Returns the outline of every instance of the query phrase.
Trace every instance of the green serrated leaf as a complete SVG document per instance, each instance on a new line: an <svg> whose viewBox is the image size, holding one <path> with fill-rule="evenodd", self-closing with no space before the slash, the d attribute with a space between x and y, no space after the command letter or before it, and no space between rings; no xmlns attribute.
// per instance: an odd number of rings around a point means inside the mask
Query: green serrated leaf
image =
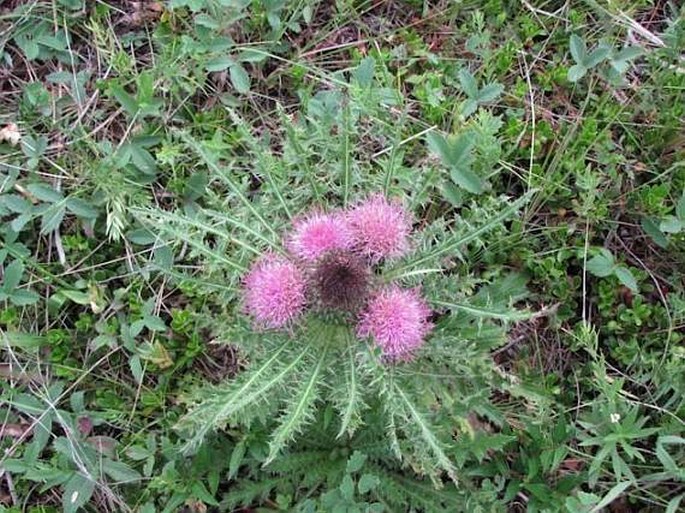
<svg viewBox="0 0 685 513"><path fill-rule="evenodd" d="M307 424L313 420L313 409L318 396L318 389L320 384L322 371L327 354L326 348L323 348L313 369L305 382L297 388L296 395L279 420L279 425L274 431L269 446L269 454L264 464L265 465L274 460L290 439Z"/></svg>
<svg viewBox="0 0 685 513"><path fill-rule="evenodd" d="M32 207L31 203L27 201L23 198L17 195L9 194L10 195L5 195L0 198L0 204L4 205L6 208L12 212L22 214L28 212Z"/></svg>
<svg viewBox="0 0 685 513"><path fill-rule="evenodd" d="M657 245L663 248L667 248L669 241L660 230L656 222L652 218L646 217L642 217L641 221L641 225L643 229L652 239Z"/></svg>
<svg viewBox="0 0 685 513"><path fill-rule="evenodd" d="M634 292L638 292L639 288L636 280L634 276L631 271L627 268L622 266L615 267L614 273L621 283L627 287Z"/></svg>
<svg viewBox="0 0 685 513"><path fill-rule="evenodd" d="M229 74L231 82L236 90L240 93L245 94L249 93L251 85L250 82L250 78L248 74L243 66L239 64L236 64L230 67Z"/></svg>
<svg viewBox="0 0 685 513"><path fill-rule="evenodd" d="M51 187L48 186L48 185L37 183L27 185L29 192L38 199L50 203L54 203L59 202L63 200L62 194Z"/></svg>
<svg viewBox="0 0 685 513"><path fill-rule="evenodd" d="M593 68L597 66L609 56L611 51L611 47L607 46L600 45L591 52L583 63L584 66L589 69Z"/></svg>
<svg viewBox="0 0 685 513"><path fill-rule="evenodd" d="M238 57L238 61L243 62L257 63L262 62L268 58L269 54L265 51L254 48L246 48L240 52Z"/></svg>
<svg viewBox="0 0 685 513"><path fill-rule="evenodd" d="M156 160L146 149L139 145L133 143L129 145L132 161L136 168L145 174L151 176L155 175L157 168Z"/></svg>
<svg viewBox="0 0 685 513"><path fill-rule="evenodd" d="M477 82L475 78L467 68L461 68L458 73L458 78L463 91L469 98L475 100L478 96L479 91Z"/></svg>
<svg viewBox="0 0 685 513"><path fill-rule="evenodd" d="M483 192L483 184L479 176L469 168L464 166L455 166L450 171L450 176L454 183L471 193L475 194L479 194Z"/></svg>
<svg viewBox="0 0 685 513"><path fill-rule="evenodd" d="M461 105L459 109L460 114L465 118L470 117L473 113L477 111L479 105L477 100L471 98L467 98Z"/></svg>
<svg viewBox="0 0 685 513"><path fill-rule="evenodd" d="M348 459L346 466L346 473L351 474L358 472L362 469L368 457L366 454L356 449Z"/></svg>
<svg viewBox="0 0 685 513"><path fill-rule="evenodd" d="M586 67L580 64L575 64L569 68L568 72L567 77L569 81L575 83L586 75L587 71Z"/></svg>
<svg viewBox="0 0 685 513"><path fill-rule="evenodd" d="M644 51L641 47L637 46L630 46L622 49L616 53L612 57L612 61L623 61L623 62L632 60L642 55Z"/></svg>
<svg viewBox="0 0 685 513"><path fill-rule="evenodd" d="M11 230L18 233L18 232L22 231L26 224L33 219L33 213L26 213L18 216L10 223Z"/></svg>
<svg viewBox="0 0 685 513"><path fill-rule="evenodd" d="M104 471L110 478L119 483L130 483L139 481L141 479L141 475L135 470L128 465L122 462L112 460L108 458L102 458L101 464Z"/></svg>
<svg viewBox="0 0 685 513"><path fill-rule="evenodd" d="M678 217L674 216L667 216L662 219L659 225L660 232L671 234L675 234L683 230L684 224Z"/></svg>
<svg viewBox="0 0 685 513"><path fill-rule="evenodd" d="M372 57L365 57L360 63L355 70L353 75L354 79L360 87L367 87L372 85L375 68L375 59Z"/></svg>
<svg viewBox="0 0 685 513"><path fill-rule="evenodd" d="M36 303L40 298L39 294L29 290L21 289L19 290L15 290L10 294L9 298L12 303L17 306L25 306Z"/></svg>
<svg viewBox="0 0 685 513"><path fill-rule="evenodd" d="M358 489L359 493L363 495L371 491L377 487L380 482L378 476L371 474L363 474L360 478L358 484Z"/></svg>
<svg viewBox="0 0 685 513"><path fill-rule="evenodd" d="M485 86L478 92L476 100L480 103L487 102L491 102L497 99L501 95L504 90L504 85L497 83L490 83Z"/></svg>
<svg viewBox="0 0 685 513"><path fill-rule="evenodd" d="M24 264L19 260L15 260L5 267L2 287L3 291L8 292L12 291L19 285L25 269Z"/></svg>
<svg viewBox="0 0 685 513"><path fill-rule="evenodd" d="M218 72L223 71L235 64L235 60L227 55L223 55L209 60L205 66L206 71L211 72Z"/></svg>
<svg viewBox="0 0 685 513"><path fill-rule="evenodd" d="M97 210L85 201L79 198L68 198L66 204L66 206L69 211L77 216L89 219L95 219L98 215Z"/></svg>
<svg viewBox="0 0 685 513"><path fill-rule="evenodd" d="M75 513L78 509L89 501L95 489L95 482L80 473L76 473L65 483L62 500L63 508L64 513Z"/></svg>
<svg viewBox="0 0 685 513"><path fill-rule="evenodd" d="M570 51L572 56L574 60L577 64L584 64L587 57L587 47L583 39L573 33L570 37Z"/></svg>
<svg viewBox="0 0 685 513"><path fill-rule="evenodd" d="M605 277L610 275L614 272L615 264L613 255L605 248L601 248L599 253L587 262L586 266L586 270L595 276L600 277Z"/></svg>
<svg viewBox="0 0 685 513"><path fill-rule="evenodd" d="M231 457L229 461L229 471L227 477L228 481L236 477L239 469L244 459L246 452L246 444L245 440L241 440L236 446L232 452Z"/></svg>
<svg viewBox="0 0 685 513"><path fill-rule="evenodd" d="M56 230L60 225L66 212L65 204L61 203L62 204L53 204L41 215L41 233L46 234Z"/></svg>
<svg viewBox="0 0 685 513"><path fill-rule="evenodd" d="M138 112L140 108L138 101L120 86L114 84L109 86L109 90L112 95L127 112L127 113L134 117Z"/></svg>

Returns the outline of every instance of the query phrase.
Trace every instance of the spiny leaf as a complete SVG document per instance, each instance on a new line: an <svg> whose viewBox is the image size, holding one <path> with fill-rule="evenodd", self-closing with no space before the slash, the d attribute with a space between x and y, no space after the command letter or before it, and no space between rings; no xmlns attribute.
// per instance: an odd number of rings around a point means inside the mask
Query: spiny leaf
<svg viewBox="0 0 685 513"><path fill-rule="evenodd" d="M520 209L524 205L528 202L536 190L530 190L525 194L499 213L482 225L474 230L464 235L460 234L446 239L440 242L430 250L422 255L390 270L385 274L388 278L402 275L408 271L418 268L425 263L442 255L455 251L458 247L468 243L476 239L481 235L497 226Z"/></svg>
<svg viewBox="0 0 685 513"><path fill-rule="evenodd" d="M426 421L399 385L395 382L394 387L398 395L404 404L409 415L419 430L423 439L435 457L439 467L443 469L456 485L458 481L456 473L456 468L445 452L441 444Z"/></svg>
<svg viewBox="0 0 685 513"><path fill-rule="evenodd" d="M285 414L281 417L279 425L273 433L268 456L263 465L268 465L278 454L284 447L288 441L292 439L307 423L311 422L314 416L313 410L315 402L318 396L317 391L319 385L324 364L327 354L327 349L325 346L321 351L318 360L306 382L297 388L297 399L291 402L288 406Z"/></svg>
<svg viewBox="0 0 685 513"><path fill-rule="evenodd" d="M500 307L486 307L468 304L463 304L434 300L432 304L464 312L479 318L488 318L502 320L512 322L516 322L528 319L534 314L530 312Z"/></svg>
<svg viewBox="0 0 685 513"><path fill-rule="evenodd" d="M271 225L257 210L249 199L243 193L241 189L228 174L218 166L214 157L203 148L195 139L184 131L177 132L180 136L201 158L207 167L225 183L231 191L259 222L274 236L275 240L279 240L280 238Z"/></svg>
<svg viewBox="0 0 685 513"><path fill-rule="evenodd" d="M291 339L279 347L270 358L265 361L261 366L247 373L244 381L232 383L223 391L219 391L211 398L201 403L181 420L181 425L186 424L193 425L198 419L202 419L197 429L183 449L186 453L198 447L208 433L231 416L247 406L255 403L264 397L266 393L273 389L284 385L284 379L291 373L310 350L309 344L302 345L299 352L285 365L276 372L281 357L295 342Z"/></svg>
<svg viewBox="0 0 685 513"><path fill-rule="evenodd" d="M348 328L345 331L345 337L347 341L347 358L346 367L343 373L345 384L344 407L341 412L341 426L336 438L340 438L346 432L351 435L362 422L360 413L362 406L361 392L359 386L357 372L357 362L355 361L357 341Z"/></svg>

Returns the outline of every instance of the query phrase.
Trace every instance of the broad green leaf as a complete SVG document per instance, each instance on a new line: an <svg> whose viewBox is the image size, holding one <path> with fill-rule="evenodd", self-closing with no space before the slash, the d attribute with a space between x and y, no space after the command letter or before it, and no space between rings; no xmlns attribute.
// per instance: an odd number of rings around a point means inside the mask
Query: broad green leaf
<svg viewBox="0 0 685 513"><path fill-rule="evenodd" d="M228 56L219 56L221 57L216 57L208 61L205 67L206 71L211 72L217 72L225 70L235 64L235 60Z"/></svg>
<svg viewBox="0 0 685 513"><path fill-rule="evenodd" d="M77 216L89 219L95 219L98 215L97 210L85 201L79 198L68 198L66 204L66 206L69 211Z"/></svg>
<svg viewBox="0 0 685 513"><path fill-rule="evenodd" d="M504 90L504 85L497 83L491 83L483 87L478 93L476 98L478 102L490 102L496 100L501 94Z"/></svg>
<svg viewBox="0 0 685 513"><path fill-rule="evenodd" d="M450 176L455 184L474 194L479 194L483 192L483 185L480 177L468 167L462 166L454 166L450 171Z"/></svg>
<svg viewBox="0 0 685 513"><path fill-rule="evenodd" d="M78 509L89 501L94 491L95 485L94 481L77 472L69 480L64 487L62 501L64 513L75 513Z"/></svg>
<svg viewBox="0 0 685 513"><path fill-rule="evenodd" d="M160 317L151 315L144 318L145 326L149 329L153 331L165 331L167 328L163 320Z"/></svg>
<svg viewBox="0 0 685 513"><path fill-rule="evenodd" d="M63 295L74 302L81 305L86 305L90 304L91 298L87 293L81 291L75 290L70 290L66 289L59 292Z"/></svg>
<svg viewBox="0 0 685 513"><path fill-rule="evenodd" d="M40 136L36 138L29 135L24 135L21 140L21 147L24 154L31 159L31 166L34 167L38 162L38 158L41 157L47 148L48 141L46 136Z"/></svg>
<svg viewBox="0 0 685 513"><path fill-rule="evenodd" d="M467 98L461 105L459 111L464 118L470 117L473 113L477 111L478 107L478 101L471 98Z"/></svg>
<svg viewBox="0 0 685 513"><path fill-rule="evenodd" d="M30 333L10 331L3 332L3 341L11 347L26 349L35 349L47 345L48 341L45 337Z"/></svg>
<svg viewBox="0 0 685 513"><path fill-rule="evenodd" d="M462 68L458 73L459 82L465 94L470 98L475 100L478 96L478 86L475 78L468 69Z"/></svg>
<svg viewBox="0 0 685 513"><path fill-rule="evenodd" d="M482 193L483 189L481 179L470 169L470 165L473 158L471 152L474 145L473 138L470 133L465 133L455 138L446 139L440 134L434 131L427 134L427 140L429 148L440 157L443 163L450 171L450 176L455 184L474 194Z"/></svg>
<svg viewBox="0 0 685 513"><path fill-rule="evenodd" d="M344 476L344 477L339 487L340 492L343 498L348 502L352 502L354 498L354 482L351 476L348 474ZM347 511L346 507L343 511ZM333 513L338 513L334 511Z"/></svg>
<svg viewBox="0 0 685 513"><path fill-rule="evenodd" d="M220 504L209 492L203 483L199 481L194 481L191 487L191 490L194 496L199 500L206 504L217 506Z"/></svg>
<svg viewBox="0 0 685 513"><path fill-rule="evenodd" d="M470 165L473 159L471 152L475 143L471 134L467 132L455 137L444 138L439 132L432 131L427 134L427 140L429 148L440 157L445 166L450 167L457 165Z"/></svg>
<svg viewBox="0 0 685 513"><path fill-rule="evenodd" d="M231 82L236 90L240 93L245 94L250 92L250 78L248 74L242 65L238 64L235 64L230 67L229 73Z"/></svg>
<svg viewBox="0 0 685 513"><path fill-rule="evenodd" d="M587 47L584 41L578 36L573 33L570 37L570 51L573 58L577 64L584 64L587 56Z"/></svg>
<svg viewBox="0 0 685 513"><path fill-rule="evenodd" d="M462 192L454 183L450 182L445 182L441 188L442 196L448 201L455 207L461 207L464 201L464 197Z"/></svg>
<svg viewBox="0 0 685 513"><path fill-rule="evenodd" d="M119 103L131 116L135 116L138 112L140 108L138 101L120 86L114 84L109 87L110 92Z"/></svg>
<svg viewBox="0 0 685 513"><path fill-rule="evenodd" d="M130 231L127 235L127 239L134 244L143 245L148 245L154 243L157 239L158 236L151 231L145 228L140 228Z"/></svg>
<svg viewBox="0 0 685 513"><path fill-rule="evenodd" d="M587 271L596 276L601 277L605 277L611 275L614 271L615 264L613 255L605 248L602 248L599 253L587 262L586 267Z"/></svg>
<svg viewBox="0 0 685 513"><path fill-rule="evenodd" d="M10 294L10 300L14 305L19 306L24 306L36 303L40 298L38 294L32 291L23 289L15 290Z"/></svg>
<svg viewBox="0 0 685 513"><path fill-rule="evenodd" d="M380 481L378 477L372 474L363 474L359 480L358 487L359 493L363 495L369 492L377 487Z"/></svg>
<svg viewBox="0 0 685 513"><path fill-rule="evenodd" d="M147 175L154 175L157 170L157 166L155 158L144 148L138 144L132 143L130 145L130 150L133 163L136 168Z"/></svg>
<svg viewBox="0 0 685 513"><path fill-rule="evenodd" d="M363 467L368 457L366 454L356 449L348 459L346 466L346 471L349 475L360 471Z"/></svg>
<svg viewBox="0 0 685 513"><path fill-rule="evenodd" d="M355 70L353 76L358 85L362 87L367 87L372 85L375 68L375 61L373 57L365 57L360 63Z"/></svg>
<svg viewBox="0 0 685 513"><path fill-rule="evenodd" d="M669 241L660 230L656 222L652 218L646 217L642 217L641 221L641 225L643 229L652 239L657 245L663 248L667 248Z"/></svg>
<svg viewBox="0 0 685 513"><path fill-rule="evenodd" d="M32 207L31 203L26 200L18 195L12 194L1 196L0 203L12 212L21 214L28 212Z"/></svg>
<svg viewBox="0 0 685 513"><path fill-rule="evenodd" d="M51 187L47 185L39 183L35 183L27 186L28 191L38 199L50 203L54 203L59 202L63 200L62 194Z"/></svg>
<svg viewBox="0 0 685 513"><path fill-rule="evenodd" d="M199 199L206 191L207 186L209 182L209 177L207 171L195 171L185 183L184 194L185 199L193 201Z"/></svg>
<svg viewBox="0 0 685 513"><path fill-rule="evenodd" d="M18 216L10 223L10 227L14 232L18 232L22 231L26 224L33 219L33 215L30 213L26 213Z"/></svg>
<svg viewBox="0 0 685 513"><path fill-rule="evenodd" d="M611 51L611 47L602 45L600 45L590 53L586 60L582 64L587 68L593 68L598 65L608 57Z"/></svg>
<svg viewBox="0 0 685 513"><path fill-rule="evenodd" d="M634 292L638 292L639 288L636 280L631 271L627 267L619 266L614 269L614 273L621 283L627 287Z"/></svg>
<svg viewBox="0 0 685 513"><path fill-rule="evenodd" d="M41 215L41 233L46 234L51 232L57 229L63 220L66 210L64 204L53 204Z"/></svg>
<svg viewBox="0 0 685 513"><path fill-rule="evenodd" d="M2 288L5 292L9 292L16 288L19 284L23 275L25 267L23 263L19 260L15 260L4 268L4 275L2 284Z"/></svg>
<svg viewBox="0 0 685 513"><path fill-rule="evenodd" d="M108 458L103 458L101 463L104 471L110 478L119 483L129 483L138 481L141 479L141 475L135 470L128 465L122 462L112 460Z"/></svg>
<svg viewBox="0 0 685 513"><path fill-rule="evenodd" d="M612 61L629 61L634 59L638 57L644 53L644 51L641 47L637 46L630 46L622 49L612 56Z"/></svg>
<svg viewBox="0 0 685 513"><path fill-rule="evenodd" d="M684 224L678 217L672 216L667 216L660 222L659 227L660 231L664 233L674 234L679 232L683 230Z"/></svg>
<svg viewBox="0 0 685 513"><path fill-rule="evenodd" d="M240 52L238 57L238 61L243 62L257 63L262 62L268 58L269 54L265 51L254 48L246 48Z"/></svg>
<svg viewBox="0 0 685 513"><path fill-rule="evenodd" d="M576 82L585 76L587 72L587 68L580 64L575 64L569 68L568 72L567 77L570 82Z"/></svg>

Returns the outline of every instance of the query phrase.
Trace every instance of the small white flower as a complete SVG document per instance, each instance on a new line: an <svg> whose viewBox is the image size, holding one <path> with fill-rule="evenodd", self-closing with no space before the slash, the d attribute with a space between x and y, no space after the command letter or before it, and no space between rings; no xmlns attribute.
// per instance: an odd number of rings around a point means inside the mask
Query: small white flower
<svg viewBox="0 0 685 513"><path fill-rule="evenodd" d="M610 421L612 424L616 424L620 421L621 417L620 414L616 413L611 413L610 416Z"/></svg>
<svg viewBox="0 0 685 513"><path fill-rule="evenodd" d="M14 123L10 123L0 130L0 142L5 140L9 142L12 146L16 146L21 140L21 134L18 129L17 125Z"/></svg>

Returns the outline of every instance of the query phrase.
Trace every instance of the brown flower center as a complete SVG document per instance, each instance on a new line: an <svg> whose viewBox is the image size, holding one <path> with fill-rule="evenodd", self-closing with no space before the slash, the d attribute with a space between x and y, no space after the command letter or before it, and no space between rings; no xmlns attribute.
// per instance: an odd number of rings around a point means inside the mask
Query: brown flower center
<svg viewBox="0 0 685 513"><path fill-rule="evenodd" d="M365 301L369 291L371 272L363 260L352 254L345 252L333 252L324 256L316 265L311 275L311 281L321 307L346 311L354 311L361 307Z"/></svg>

